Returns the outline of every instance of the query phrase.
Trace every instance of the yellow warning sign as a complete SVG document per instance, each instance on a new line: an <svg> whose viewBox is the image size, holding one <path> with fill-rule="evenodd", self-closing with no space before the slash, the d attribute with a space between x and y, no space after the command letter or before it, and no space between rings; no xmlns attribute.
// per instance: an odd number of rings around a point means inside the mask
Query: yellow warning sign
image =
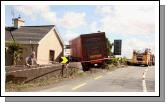
<svg viewBox="0 0 167 104"><path fill-rule="evenodd" d="M61 57L62 61L62 62L60 63L65 64L69 61L68 60L66 57Z"/></svg>

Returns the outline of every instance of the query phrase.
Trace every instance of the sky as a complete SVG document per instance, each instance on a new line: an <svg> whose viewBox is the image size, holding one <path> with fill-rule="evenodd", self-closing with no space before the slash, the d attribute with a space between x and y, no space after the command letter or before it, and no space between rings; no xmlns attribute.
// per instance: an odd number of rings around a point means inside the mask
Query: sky
<svg viewBox="0 0 167 104"><path fill-rule="evenodd" d="M65 44L68 44L69 40L73 39L81 34L92 33L94 33L98 31L104 32L106 33L106 37L110 40L111 44L114 40L119 39L123 40L122 41L122 56L129 58L133 57L132 56L133 49L142 50L146 48L150 48L154 54L155 50L155 14L155 7L151 5L31 5L7 5L5 8L5 25L8 26L12 26L12 18L14 17L18 17L20 14L21 18L25 21L25 26L32 25L55 25L56 29L60 36L63 40Z"/></svg>

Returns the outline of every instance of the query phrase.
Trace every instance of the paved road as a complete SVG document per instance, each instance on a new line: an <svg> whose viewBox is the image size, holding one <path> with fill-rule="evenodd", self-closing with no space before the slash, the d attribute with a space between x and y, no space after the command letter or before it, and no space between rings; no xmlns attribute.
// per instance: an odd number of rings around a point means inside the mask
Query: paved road
<svg viewBox="0 0 167 104"><path fill-rule="evenodd" d="M39 90L42 92L151 92L155 91L155 81L154 74L155 68L154 66L150 67L131 66L127 66L129 67L120 68L113 71L101 71L101 73L94 74L94 75L83 78L79 78L72 80L63 81L58 84L55 85L46 89ZM101 69L96 69L99 70Z"/></svg>

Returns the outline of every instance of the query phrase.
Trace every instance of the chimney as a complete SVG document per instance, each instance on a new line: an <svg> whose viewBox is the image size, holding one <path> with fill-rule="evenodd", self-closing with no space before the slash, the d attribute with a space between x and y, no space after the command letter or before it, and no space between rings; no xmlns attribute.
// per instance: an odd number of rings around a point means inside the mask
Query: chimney
<svg viewBox="0 0 167 104"><path fill-rule="evenodd" d="M24 20L22 20L20 16L18 18L14 18L13 20L14 22L14 26L15 28L19 28L20 26L24 26Z"/></svg>

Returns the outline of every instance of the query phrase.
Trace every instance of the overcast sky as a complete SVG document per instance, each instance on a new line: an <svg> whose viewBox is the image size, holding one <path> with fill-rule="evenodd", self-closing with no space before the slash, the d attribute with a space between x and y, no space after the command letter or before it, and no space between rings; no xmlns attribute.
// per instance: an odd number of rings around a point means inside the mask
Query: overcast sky
<svg viewBox="0 0 167 104"><path fill-rule="evenodd" d="M138 49L151 48L154 53L155 49L155 10L154 6L148 5L120 5L106 6L102 6L88 5L90 6L82 5L83 6L79 5L78 6L74 5L62 5L48 6L50 5L43 6L36 5L32 6L6 6L5 11L5 22L6 26L11 26L12 24L12 15L11 11L14 11L14 15L16 18L20 14L22 19L25 20L25 25L56 25L57 30L65 43L68 43L68 41L82 34L96 32L99 30L103 32L106 32L106 36L112 43L114 39L122 39L123 44L122 45L122 55L131 58L132 53L133 49Z"/></svg>

